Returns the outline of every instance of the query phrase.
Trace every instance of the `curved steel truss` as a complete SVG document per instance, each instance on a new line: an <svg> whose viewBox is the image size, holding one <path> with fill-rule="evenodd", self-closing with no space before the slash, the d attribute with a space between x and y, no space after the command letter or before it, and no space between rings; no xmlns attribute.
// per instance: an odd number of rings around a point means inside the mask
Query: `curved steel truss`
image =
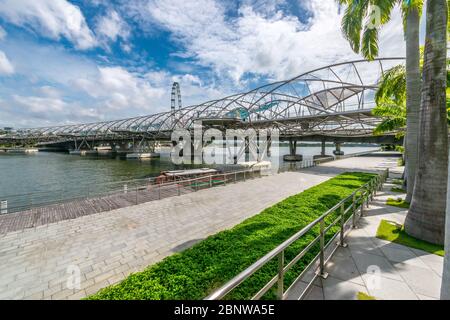
<svg viewBox="0 0 450 320"><path fill-rule="evenodd" d="M179 94L179 85L174 84L172 98L172 107L170 111L151 115L119 120L94 123L17 130L16 136L48 141L57 138L91 137L95 139L111 139L134 135L144 136L155 139L169 139L172 131L177 128L192 129L195 121L202 120L205 125L224 127L231 124L235 127L276 128L280 130L280 136L300 136L318 134L338 136L357 135L371 135L374 127L380 120L371 115L371 110L374 106L374 95L378 81L383 73L393 66L403 62L404 58L385 58L372 61L361 60L334 64L307 72L289 80L274 82L246 92L199 104L175 109L175 92Z"/></svg>

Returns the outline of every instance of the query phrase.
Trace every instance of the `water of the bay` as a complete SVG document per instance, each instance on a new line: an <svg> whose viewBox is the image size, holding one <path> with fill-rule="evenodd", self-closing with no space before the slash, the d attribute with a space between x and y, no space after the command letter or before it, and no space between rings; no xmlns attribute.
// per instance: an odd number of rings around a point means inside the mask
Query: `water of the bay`
<svg viewBox="0 0 450 320"><path fill-rule="evenodd" d="M9 195L25 194L41 191L64 190L68 192L75 189L89 188L93 190L98 186L112 182L157 176L162 170L181 169L186 167L174 165L171 160L169 152L161 152L161 158L142 161L126 160L122 158L86 157L70 155L65 153L60 153L38 152L40 153L27 155L23 154L10 154L4 153L0 154L0 200ZM320 154L320 145L302 146L300 153L307 159L316 154ZM341 148L346 154L350 154L377 149L373 146L345 146ZM280 155L289 153L287 146L281 146ZM326 149L326 154L331 154L334 148L330 145Z"/></svg>

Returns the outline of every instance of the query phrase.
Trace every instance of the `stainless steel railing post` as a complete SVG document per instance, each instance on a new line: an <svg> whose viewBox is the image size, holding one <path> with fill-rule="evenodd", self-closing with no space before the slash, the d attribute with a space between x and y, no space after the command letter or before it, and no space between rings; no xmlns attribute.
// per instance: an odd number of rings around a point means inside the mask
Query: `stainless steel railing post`
<svg viewBox="0 0 450 320"><path fill-rule="evenodd" d="M375 187L374 185L375 181L371 181L370 186L369 184L370 188L370 198L372 202L374 198Z"/></svg>
<svg viewBox="0 0 450 320"><path fill-rule="evenodd" d="M362 217L364 213L364 195L365 191L361 191L360 200L361 202L360 207L361 205L360 210L360 216Z"/></svg>
<svg viewBox="0 0 450 320"><path fill-rule="evenodd" d="M341 220L340 225L341 230L340 235L340 246L343 247L347 247L347 245L344 241L345 225L345 205L343 202L340 207Z"/></svg>
<svg viewBox="0 0 450 320"><path fill-rule="evenodd" d="M353 195L352 200L352 227L353 229L356 228L356 216L357 212L356 195L356 191Z"/></svg>
<svg viewBox="0 0 450 320"><path fill-rule="evenodd" d="M159 199L161 199L161 184L158 184L158 191Z"/></svg>
<svg viewBox="0 0 450 320"><path fill-rule="evenodd" d="M324 255L325 241L325 224L324 219L323 217L320 221L320 245L319 264L319 271L318 276L323 277L321 278L325 279L329 276L328 275L325 271L325 259Z"/></svg>
<svg viewBox="0 0 450 320"><path fill-rule="evenodd" d="M138 187L137 183L135 188L136 196L135 194L136 199L134 200L136 200L136 204L138 204Z"/></svg>
<svg viewBox="0 0 450 320"><path fill-rule="evenodd" d="M367 194L368 192L366 202L366 207L369 208L370 196L370 192L368 189Z"/></svg>
<svg viewBox="0 0 450 320"><path fill-rule="evenodd" d="M281 300L283 299L284 291L284 250L280 252L280 253L278 256L278 274L277 293L277 297L280 301Z"/></svg>

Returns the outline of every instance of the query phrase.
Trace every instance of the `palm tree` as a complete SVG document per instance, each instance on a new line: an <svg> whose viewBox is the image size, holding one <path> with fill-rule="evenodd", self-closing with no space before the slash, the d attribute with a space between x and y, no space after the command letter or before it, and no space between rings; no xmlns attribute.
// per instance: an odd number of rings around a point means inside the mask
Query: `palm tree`
<svg viewBox="0 0 450 320"><path fill-rule="evenodd" d="M446 222L445 245L445 250L443 272L442 276L441 291L441 300L450 300L450 231L449 233L450 227L450 171L449 169L447 180L447 194L446 217ZM449 99L447 93L447 111L448 109ZM448 84L448 78L447 76L447 86ZM447 90L448 93L448 87Z"/></svg>
<svg viewBox="0 0 450 320"><path fill-rule="evenodd" d="M446 103L446 84L447 72L446 68L447 42L447 22L448 10L446 0L428 0L427 5L427 15L426 38L423 71L422 94L420 113L420 135L418 147L418 169L416 173L415 184L411 205L405 223L405 231L414 237L434 243L444 244L447 176L443 173L448 171L448 133Z"/></svg>
<svg viewBox="0 0 450 320"><path fill-rule="evenodd" d="M385 72L379 83L378 89L375 96L376 107L372 110L372 114L381 118L382 118L382 122L374 129L374 135L379 135L388 132L397 132L396 137L403 137L406 129L406 88L405 67L402 65L398 65Z"/></svg>
<svg viewBox="0 0 450 320"><path fill-rule="evenodd" d="M441 300L450 300L450 232L447 230L450 230L450 202L449 198L450 194L450 169L448 173L447 190L447 197L446 220L446 229L447 231L445 235L445 252L443 274L442 278L441 293ZM450 91L449 87L450 79L450 73L449 71L450 61L447 61L447 91L446 89L447 97L447 114L450 115ZM447 41L450 42L450 21L446 20L448 21L447 28ZM449 7L449 1L447 0L447 4Z"/></svg>
<svg viewBox="0 0 450 320"><path fill-rule="evenodd" d="M373 14L374 10L379 10L379 21L380 26L386 24L390 19L391 13L396 5L401 5L404 23L404 29L406 44L406 79L407 97L406 101L407 111L406 156L406 161L407 201L411 201L417 163L417 149L419 124L420 90L421 83L420 78L420 68L419 63L420 57L419 42L420 14L422 10L423 0L338 0L340 5L347 5L342 22L342 26L343 34L349 42L353 50L357 53L362 53L364 57L370 60L374 59L378 54L378 35L379 29L373 21Z"/></svg>
<svg viewBox="0 0 450 320"><path fill-rule="evenodd" d="M396 104L391 104L383 103L372 110L372 114L379 117L383 117L383 121L373 130L374 135L380 135L387 132L396 132L396 137L398 138L403 137L405 132L406 126L406 105L400 106Z"/></svg>

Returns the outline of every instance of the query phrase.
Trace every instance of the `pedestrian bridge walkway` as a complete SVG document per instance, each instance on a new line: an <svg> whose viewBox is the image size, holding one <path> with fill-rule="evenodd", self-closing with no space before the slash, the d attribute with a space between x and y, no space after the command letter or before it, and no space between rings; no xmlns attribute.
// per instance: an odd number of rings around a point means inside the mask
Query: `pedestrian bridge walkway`
<svg viewBox="0 0 450 320"><path fill-rule="evenodd" d="M311 300L350 300L357 299L357 294L361 292L381 300L422 300L439 299L444 257L376 238L376 232L382 219L404 224L406 209L389 206L385 204L388 197L404 197L404 195L390 191L394 184L386 183L382 191L376 197L357 224L357 228L350 231L345 241L348 246L339 248L326 266L326 271L328 275L327 279L318 278L305 298ZM297 283L296 290L292 291L288 299L298 299L308 280L312 278L314 270L311 270L303 280Z"/></svg>

